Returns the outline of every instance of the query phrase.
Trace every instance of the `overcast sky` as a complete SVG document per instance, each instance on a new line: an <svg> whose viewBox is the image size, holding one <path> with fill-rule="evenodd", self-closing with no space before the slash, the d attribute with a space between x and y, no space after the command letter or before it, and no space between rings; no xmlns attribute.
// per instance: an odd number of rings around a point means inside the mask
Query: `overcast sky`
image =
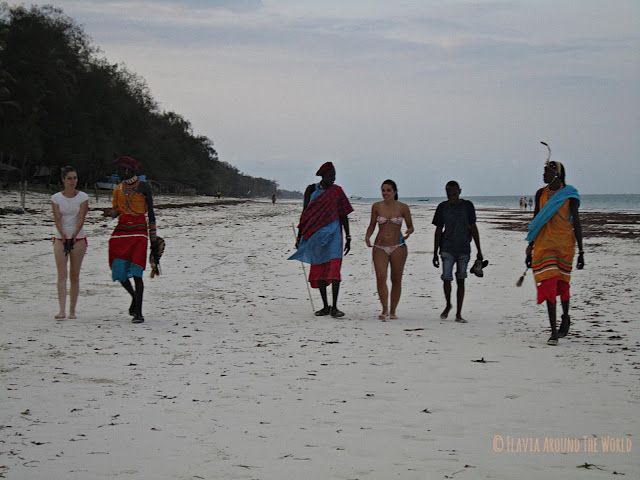
<svg viewBox="0 0 640 480"><path fill-rule="evenodd" d="M640 0L421 1L355 0L232 0L66 1L34 2L57 5L78 22L111 62L122 63L145 78L161 108L179 113L191 122L195 132L212 138L221 158L248 174L277 180L282 188L301 190L315 179L314 172L325 161L332 160L338 169L337 181L350 195L377 196L382 179L391 178L397 181L401 196L442 196L446 180L458 179L466 195L531 194L540 184L546 152L539 140L550 142L554 158L565 163L569 181L584 193L640 193Z"/></svg>

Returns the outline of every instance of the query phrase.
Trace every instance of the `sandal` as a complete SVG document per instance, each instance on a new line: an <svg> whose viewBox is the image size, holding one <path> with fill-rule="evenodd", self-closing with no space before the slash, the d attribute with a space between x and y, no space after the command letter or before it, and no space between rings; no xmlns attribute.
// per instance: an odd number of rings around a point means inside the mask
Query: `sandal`
<svg viewBox="0 0 640 480"><path fill-rule="evenodd" d="M482 261L484 260L477 259L474 263L470 270L470 272L479 277L483 277L483 269L486 268L490 261L486 260Z"/></svg>
<svg viewBox="0 0 640 480"><path fill-rule="evenodd" d="M563 314L561 317L562 321L558 331L558 337L561 338L565 337L569 332L570 326L570 316L568 315Z"/></svg>

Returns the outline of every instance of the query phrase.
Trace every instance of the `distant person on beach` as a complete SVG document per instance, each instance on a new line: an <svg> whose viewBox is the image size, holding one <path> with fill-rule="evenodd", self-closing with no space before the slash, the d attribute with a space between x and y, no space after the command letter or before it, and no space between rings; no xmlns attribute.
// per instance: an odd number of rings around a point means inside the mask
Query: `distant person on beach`
<svg viewBox="0 0 640 480"><path fill-rule="evenodd" d="M372 256L376 274L377 289L383 312L377 317L382 320L397 318L396 311L400 298L403 272L408 253L408 249L405 242L414 231L409 205L398 201L397 185L393 180L387 179L381 184L381 192L383 200L372 205L370 224L365 235L365 242L369 249L373 247ZM387 273L389 265L391 266L391 291L389 303L389 292L387 284ZM373 245L369 239L378 225L378 232ZM408 226L404 236L401 229L403 222Z"/></svg>
<svg viewBox="0 0 640 480"><path fill-rule="evenodd" d="M76 189L78 181L77 170L71 166L66 166L60 171L64 189L51 196L53 215L56 229L53 241L54 254L57 270L57 286L59 310L54 318L60 320L66 317L67 277L70 281L70 293L69 318L76 319L76 308L79 292L79 276L81 267L87 248L87 237L83 227L88 210L89 195ZM69 270L67 274L67 263L69 263Z"/></svg>
<svg viewBox="0 0 640 480"><path fill-rule="evenodd" d="M118 158L115 162L120 177L123 181L114 188L112 198L112 204L113 208L106 211L105 215L118 218L118 223L109 240L109 264L111 268L113 281L119 281L132 298L128 313L132 316L132 323L143 323L144 319L142 311L144 287L143 274L146 266L147 248L148 240L152 242L152 247L157 240L156 233L156 222L151 189L148 183L140 181L136 174L140 171L140 163L131 157L123 156ZM131 285L130 278L134 280L135 288Z"/></svg>
<svg viewBox="0 0 640 480"><path fill-rule="evenodd" d="M481 250L479 234L476 224L476 214L473 202L460 198L461 189L458 183L452 180L447 183L445 188L448 200L440 203L437 208L432 222L436 227L434 238L434 253L432 263L437 269L441 265L437 254L441 255L443 272L441 277L443 284L446 305L440 316L441 319L446 319L452 307L451 300L451 295L453 276L453 266L456 265L457 300L456 322L467 323L461 314L465 292L465 279L467 275L467 266L470 259L470 243L473 238L477 251L477 261L482 262L483 258Z"/></svg>
<svg viewBox="0 0 640 480"><path fill-rule="evenodd" d="M565 183L566 171L562 163L554 160L546 163L542 180L548 185L536 191L534 217L528 228L526 255L526 266L532 268L537 288L537 304L546 302L552 336L546 341L550 345L558 345L558 339L567 336L570 326L569 306L570 294L570 282L576 241L579 249L576 269L584 269L584 258L582 232L579 214L580 197L578 191L572 186ZM563 312L559 329L556 328L556 296L560 296Z"/></svg>
<svg viewBox="0 0 640 480"><path fill-rule="evenodd" d="M276 200L276 194L274 194L276 193L272 194L271 201L272 199L272 204L274 204L275 206Z"/></svg>
<svg viewBox="0 0 640 480"><path fill-rule="evenodd" d="M319 288L324 308L315 312L315 316L343 317L344 313L338 309L338 298L341 279L341 272L342 257L350 251L351 240L348 215L354 210L341 187L335 184L336 170L331 162L325 162L315 174L323 178L319 183L309 185L304 193L303 210L298 227L296 246L297 250L289 259L296 260L311 264L309 282L313 288ZM330 283L332 287L332 303L329 307L327 296L327 287ZM343 251L342 230L344 229L346 239Z"/></svg>

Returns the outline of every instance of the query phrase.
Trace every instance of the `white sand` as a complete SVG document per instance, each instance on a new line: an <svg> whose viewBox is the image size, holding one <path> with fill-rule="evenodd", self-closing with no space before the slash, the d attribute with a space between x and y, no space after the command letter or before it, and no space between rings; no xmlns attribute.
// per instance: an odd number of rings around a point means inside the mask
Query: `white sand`
<svg viewBox="0 0 640 480"><path fill-rule="evenodd" d="M573 275L573 332L556 347L547 347L548 328L544 306L537 306L530 272L523 288L513 286L523 269L523 234L494 229L481 213L479 224L485 257L491 261L484 278L469 277L464 312L468 325L438 319L444 303L438 271L432 267L432 210L428 205L412 208L417 233L411 238L399 321L380 322L370 255L362 240L370 207L358 204L351 220L354 248L344 263L340 307L348 314L344 319L313 318L299 263L285 261L293 246L292 222L297 221L301 205L252 202L243 205L158 210L158 229L167 242L161 278L145 280L145 324L132 325L126 311L130 302L122 287L111 282L107 261L107 241L114 224L91 211L88 219L89 249L82 271L78 320L53 321L57 306L54 260L49 240L52 227L46 196L29 194L29 205L37 214L0 216L0 317L0 385L4 394L0 406L0 477L16 479L420 479L443 478L469 479L608 478L640 478L639 372L638 286L640 265L637 240L586 239L586 269ZM536 441L543 451L545 438L579 438L580 453L494 452L494 436ZM606 435L630 440L631 452L603 453L602 440ZM16 205L17 194L1 193L0 206ZM585 452L584 436L597 439L594 452ZM316 308L320 307L319 294L313 291ZM176 200L159 197L157 204Z"/></svg>

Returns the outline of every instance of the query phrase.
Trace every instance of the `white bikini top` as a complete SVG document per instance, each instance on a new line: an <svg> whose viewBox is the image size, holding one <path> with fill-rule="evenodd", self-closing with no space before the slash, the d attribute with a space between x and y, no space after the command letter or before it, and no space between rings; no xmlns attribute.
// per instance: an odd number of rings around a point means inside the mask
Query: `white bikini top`
<svg viewBox="0 0 640 480"><path fill-rule="evenodd" d="M400 217L387 218L382 216L378 216L377 219L377 223L380 225L388 223L392 223L396 225L402 225L404 218L405 217L399 216Z"/></svg>

